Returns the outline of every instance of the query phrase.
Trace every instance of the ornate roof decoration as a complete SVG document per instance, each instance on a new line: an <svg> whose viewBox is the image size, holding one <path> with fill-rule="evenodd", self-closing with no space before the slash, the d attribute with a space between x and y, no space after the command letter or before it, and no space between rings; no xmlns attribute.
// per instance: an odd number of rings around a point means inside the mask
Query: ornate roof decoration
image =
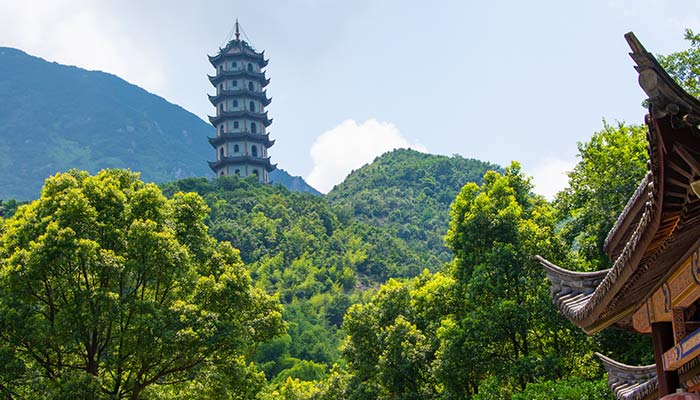
<svg viewBox="0 0 700 400"><path fill-rule="evenodd" d="M575 272L564 269L554 264L539 256L535 256L536 260L545 268L547 277L551 283L551 294L556 305L565 315L573 315L583 305L587 304L591 296L609 270L605 270L596 272Z"/></svg>
<svg viewBox="0 0 700 400"><path fill-rule="evenodd" d="M700 200L690 191L690 183L700 178L700 129L700 101L689 95L665 72L653 55L646 50L631 32L624 36L629 43L639 76L639 84L648 96L649 114L646 119L648 130L649 171L630 200L606 239L605 250L614 262L609 270L587 275L566 270L539 258L551 280L554 300L562 314L590 334L615 323L629 330L629 320L639 304L647 299L690 253L700 235Z"/></svg>
<svg viewBox="0 0 700 400"><path fill-rule="evenodd" d="M599 353L594 353L600 360L608 374L608 385L612 391L616 400L649 400L658 398L658 386L656 368L655 364L644 366L632 366L620 363L605 356Z"/></svg>

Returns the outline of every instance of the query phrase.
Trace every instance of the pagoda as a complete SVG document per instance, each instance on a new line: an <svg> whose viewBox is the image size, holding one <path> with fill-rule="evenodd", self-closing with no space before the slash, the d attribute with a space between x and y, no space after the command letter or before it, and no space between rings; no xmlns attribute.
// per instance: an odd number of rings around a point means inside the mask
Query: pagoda
<svg viewBox="0 0 700 400"><path fill-rule="evenodd" d="M216 116L209 116L209 120L216 130L216 136L208 138L215 151L215 161L210 161L209 166L217 176L237 175L243 177L254 175L263 183L269 183L269 173L277 167L270 162L268 150L275 142L269 138L268 128L272 122L265 109L271 101L266 94L265 88L270 82L263 71L269 60L264 59L264 52L258 52L247 42L240 38L240 27L237 19L235 25L235 38L229 41L224 48L220 48L218 54L209 57L210 62L217 72L214 76L208 76L216 91L216 95L209 95L209 99L216 109Z"/></svg>
<svg viewBox="0 0 700 400"><path fill-rule="evenodd" d="M551 295L559 311L573 323L588 333L595 333L610 326L652 336L655 363L647 366L629 366L598 355L608 373L608 382L617 400L686 399L700 399L700 274L700 101L683 90L631 32L626 37L632 50L631 56L635 63L640 85L648 97L649 112L646 117L649 160L647 173L632 196L605 240L604 250L613 262L611 269L595 272L578 272L566 270L538 256L552 285Z"/></svg>

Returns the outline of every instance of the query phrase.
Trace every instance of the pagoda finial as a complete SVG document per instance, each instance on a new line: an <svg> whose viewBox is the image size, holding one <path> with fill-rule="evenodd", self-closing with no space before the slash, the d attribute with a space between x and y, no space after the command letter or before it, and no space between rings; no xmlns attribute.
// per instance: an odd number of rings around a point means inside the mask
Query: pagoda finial
<svg viewBox="0 0 700 400"><path fill-rule="evenodd" d="M239 28L239 24L238 19L236 19L235 26L235 34L236 40L239 40L240 35Z"/></svg>

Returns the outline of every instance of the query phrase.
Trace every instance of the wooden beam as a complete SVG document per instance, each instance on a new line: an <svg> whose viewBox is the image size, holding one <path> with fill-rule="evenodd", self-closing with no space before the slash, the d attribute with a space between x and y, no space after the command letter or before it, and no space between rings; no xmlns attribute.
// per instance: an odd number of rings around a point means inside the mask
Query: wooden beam
<svg viewBox="0 0 700 400"><path fill-rule="evenodd" d="M679 342L679 343L664 351L663 357L663 367L664 371L675 371L686 363L699 355L700 355L700 330L696 330Z"/></svg>
<svg viewBox="0 0 700 400"><path fill-rule="evenodd" d="M682 145L676 144L674 146L674 150L692 169L694 173L698 173L700 170L700 162L685 149Z"/></svg>
<svg viewBox="0 0 700 400"><path fill-rule="evenodd" d="M693 174L682 167L671 161L668 164L669 167L676 172L690 180L691 179L692 179Z"/></svg>

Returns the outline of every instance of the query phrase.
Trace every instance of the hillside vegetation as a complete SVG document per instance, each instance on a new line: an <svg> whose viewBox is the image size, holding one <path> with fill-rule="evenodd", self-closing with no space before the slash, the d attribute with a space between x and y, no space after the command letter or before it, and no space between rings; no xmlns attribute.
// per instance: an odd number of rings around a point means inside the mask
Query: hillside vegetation
<svg viewBox="0 0 700 400"><path fill-rule="evenodd" d="M480 183L485 173L490 170L502 171L501 167L491 163L473 159L467 159L457 155L451 157L436 155L431 155L408 149L400 149L386 153L369 164L353 172L327 195L329 202L347 210L357 219L383 228L406 241L411 247L426 257L422 261L426 267L433 269L450 260L452 256L443 239L446 234L449 217L449 207L463 185L468 182Z"/></svg>
<svg viewBox="0 0 700 400"><path fill-rule="evenodd" d="M333 364L341 362L339 351L343 316L350 305L363 302L379 285L391 278L417 277L423 270L438 270L440 254L425 246L415 246L396 233L396 225L381 224L371 219L355 216L348 207L330 202L327 198L289 191L279 186L261 185L252 180L235 177L226 177L212 180L190 178L162 185L165 194L171 195L180 191L193 191L201 195L211 209L207 222L210 234L221 241L227 241L240 250L241 257L249 267L256 286L268 292L277 294L285 307L284 318L290 323L287 334L262 347L255 359L274 382L282 383L288 377L314 381L326 375ZM450 158L398 150L377 159L365 174L370 178L376 175L374 164L401 163L405 156L410 156L413 162L402 166L403 173L419 176L423 164ZM423 217L410 214L419 210L425 216L445 215L449 214L449 203L432 202L424 194L412 199L416 191L407 191L400 200L420 204L405 211L407 220L420 221ZM451 164L464 176L476 176L490 164L454 158ZM390 177L383 183L396 187L402 186L400 178ZM442 219L442 226L436 222L436 230L447 231L447 219ZM449 191L458 191L462 184L451 177L453 187ZM345 191L349 198L357 195L351 187ZM373 190L382 191L377 181ZM468 170L477 167L479 172Z"/></svg>

